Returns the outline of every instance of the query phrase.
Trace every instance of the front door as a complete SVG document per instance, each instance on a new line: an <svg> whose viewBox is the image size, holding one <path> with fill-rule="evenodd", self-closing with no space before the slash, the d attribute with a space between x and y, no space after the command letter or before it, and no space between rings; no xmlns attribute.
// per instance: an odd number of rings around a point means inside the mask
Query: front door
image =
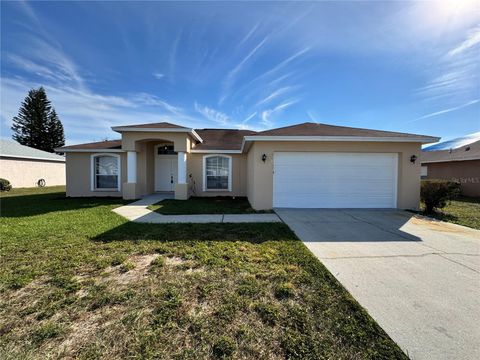
<svg viewBox="0 0 480 360"><path fill-rule="evenodd" d="M158 151L155 151L155 191L160 192L164 191L169 192L174 191L177 180L177 155L158 155Z"/></svg>

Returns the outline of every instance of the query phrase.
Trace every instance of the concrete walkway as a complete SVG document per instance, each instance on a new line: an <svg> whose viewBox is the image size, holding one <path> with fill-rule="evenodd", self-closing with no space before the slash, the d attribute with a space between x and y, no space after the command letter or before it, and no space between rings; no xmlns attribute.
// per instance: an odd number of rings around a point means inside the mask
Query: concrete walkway
<svg viewBox="0 0 480 360"><path fill-rule="evenodd" d="M480 231L465 227L421 217L402 211L347 209L330 210L314 209L276 209L282 219L383 328L412 359L480 359Z"/></svg>
<svg viewBox="0 0 480 360"><path fill-rule="evenodd" d="M254 223L277 222L282 222L275 213L268 214L213 214L191 215L164 215L151 211L147 207L166 199L172 199L174 195L166 193L160 193L147 196L130 204L113 209L114 212L132 221L139 223L154 223L158 224L167 223Z"/></svg>

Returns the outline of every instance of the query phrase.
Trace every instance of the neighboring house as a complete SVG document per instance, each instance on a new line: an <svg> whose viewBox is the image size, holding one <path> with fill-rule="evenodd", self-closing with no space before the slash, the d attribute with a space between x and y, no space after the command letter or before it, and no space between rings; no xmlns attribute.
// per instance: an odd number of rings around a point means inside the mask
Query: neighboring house
<svg viewBox="0 0 480 360"><path fill-rule="evenodd" d="M420 156L421 144L436 142L439 138L419 135L362 129L311 123L306 123L259 132L244 130L218 129L193 129L163 122L159 123L112 127L113 130L121 134L121 140L107 141L62 147L56 150L66 153L67 165L67 196L122 196L126 199L136 199L153 192L172 191L177 199L186 199L190 196L247 196L253 208L258 210L276 207L335 208L402 208L417 209L419 204L420 162L415 159Z"/></svg>
<svg viewBox="0 0 480 360"><path fill-rule="evenodd" d="M39 180L43 180L42 185L50 186L61 185L65 185L65 157L26 146L20 144L12 140L0 139L0 178L8 179L14 188L29 187L34 187L39 185Z"/></svg>
<svg viewBox="0 0 480 360"><path fill-rule="evenodd" d="M452 180L460 182L462 195L480 197L480 133L476 133L452 140L433 145L422 150L421 159L422 168L421 172L422 178L429 179L439 179Z"/></svg>

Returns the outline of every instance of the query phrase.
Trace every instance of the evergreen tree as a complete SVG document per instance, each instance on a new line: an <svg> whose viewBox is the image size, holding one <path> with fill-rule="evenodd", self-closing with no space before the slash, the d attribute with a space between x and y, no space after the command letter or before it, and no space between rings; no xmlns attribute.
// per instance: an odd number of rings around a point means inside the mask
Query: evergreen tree
<svg viewBox="0 0 480 360"><path fill-rule="evenodd" d="M50 152L54 152L54 148L63 146L65 142L63 127L56 113L47 97L46 93L43 87L30 90L27 96L21 105L18 115L13 118L13 122L12 129L14 133L12 138L23 145Z"/></svg>
<svg viewBox="0 0 480 360"><path fill-rule="evenodd" d="M48 145L53 153L54 149L62 146L65 144L65 139L63 126L54 108L52 106L52 110L49 116L48 121L47 128L49 144ZM45 150L48 151L50 150Z"/></svg>

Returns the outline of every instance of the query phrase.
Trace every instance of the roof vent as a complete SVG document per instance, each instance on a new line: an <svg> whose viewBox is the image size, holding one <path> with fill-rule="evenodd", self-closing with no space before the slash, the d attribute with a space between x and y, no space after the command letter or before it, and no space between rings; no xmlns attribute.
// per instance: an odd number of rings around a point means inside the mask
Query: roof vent
<svg viewBox="0 0 480 360"><path fill-rule="evenodd" d="M470 150L470 146L467 146L465 149L465 151L469 151Z"/></svg>

